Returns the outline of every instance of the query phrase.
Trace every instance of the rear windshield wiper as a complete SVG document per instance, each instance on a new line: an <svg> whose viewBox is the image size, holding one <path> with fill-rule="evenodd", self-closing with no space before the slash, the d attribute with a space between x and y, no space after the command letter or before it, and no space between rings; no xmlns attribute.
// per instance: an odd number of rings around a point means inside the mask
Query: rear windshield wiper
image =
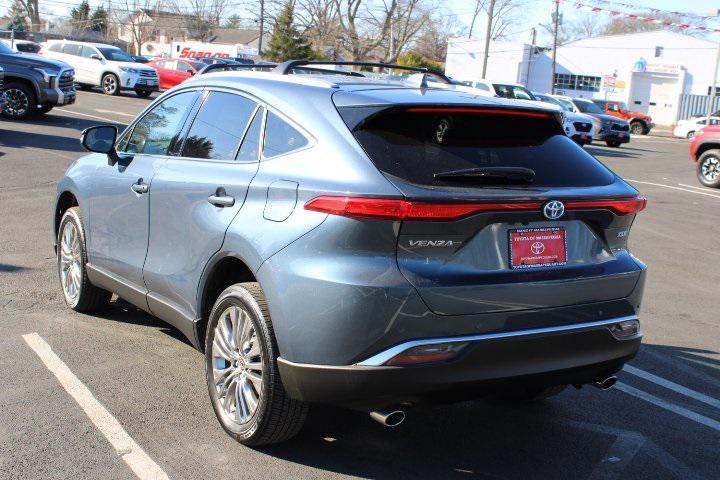
<svg viewBox="0 0 720 480"><path fill-rule="evenodd" d="M454 179L461 180L466 180L493 181L497 181L509 183L515 182L522 183L531 183L535 177L535 173L532 169L520 167L480 167L435 173L433 178L450 180Z"/></svg>

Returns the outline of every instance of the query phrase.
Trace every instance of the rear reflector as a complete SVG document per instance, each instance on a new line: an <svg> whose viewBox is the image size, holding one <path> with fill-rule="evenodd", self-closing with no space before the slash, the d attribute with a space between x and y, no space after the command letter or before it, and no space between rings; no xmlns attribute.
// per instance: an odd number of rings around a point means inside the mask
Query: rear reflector
<svg viewBox="0 0 720 480"><path fill-rule="evenodd" d="M406 109L406 112L411 113L447 114L472 114L495 115L520 116L546 119L551 118L551 114L547 112L498 108L457 107L411 107Z"/></svg>
<svg viewBox="0 0 720 480"><path fill-rule="evenodd" d="M394 220L418 220L439 221L456 220L474 214L484 212L521 211L534 211L538 212L542 209L544 202L540 201L529 201L494 203L439 203L417 202L400 199L336 196L319 196L306 203L304 208L308 210L349 217ZM619 215L623 215L638 212L645 208L646 202L645 198L638 197L630 199L583 200L565 201L565 210L580 209L608 209Z"/></svg>
<svg viewBox="0 0 720 480"><path fill-rule="evenodd" d="M388 360L384 365L393 366L419 364L445 361L455 357L469 342L451 342L417 346L406 350Z"/></svg>

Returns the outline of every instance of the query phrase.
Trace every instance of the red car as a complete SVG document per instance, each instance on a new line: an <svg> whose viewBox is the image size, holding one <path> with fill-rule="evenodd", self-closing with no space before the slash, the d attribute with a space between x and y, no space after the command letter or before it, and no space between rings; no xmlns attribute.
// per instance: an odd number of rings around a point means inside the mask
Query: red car
<svg viewBox="0 0 720 480"><path fill-rule="evenodd" d="M627 105L623 102L617 101L593 100L594 103L604 110L605 113L625 120L630 123L630 130L632 134L639 135L647 135L654 126L650 116L641 112L637 112L628 110Z"/></svg>
<svg viewBox="0 0 720 480"><path fill-rule="evenodd" d="M195 73L206 65L200 62L184 59L157 59L146 64L152 66L158 73L161 90L165 90L173 87L181 83L195 74Z"/></svg>
<svg viewBox="0 0 720 480"><path fill-rule="evenodd" d="M699 182L707 187L720 188L720 125L709 125L697 131L690 144L690 156L693 161L697 163L697 174Z"/></svg>

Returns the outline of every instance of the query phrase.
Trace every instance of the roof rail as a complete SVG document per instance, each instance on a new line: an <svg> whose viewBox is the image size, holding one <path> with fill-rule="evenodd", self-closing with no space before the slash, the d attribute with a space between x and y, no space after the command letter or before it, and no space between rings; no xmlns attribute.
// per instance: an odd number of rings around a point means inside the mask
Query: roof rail
<svg viewBox="0 0 720 480"><path fill-rule="evenodd" d="M299 60L289 60L278 65L271 71L284 75L290 74L293 70L303 66L314 65L362 66L405 70L420 73L436 76L445 83L450 84L450 79L441 72L423 67L417 67L402 65L379 62L338 61L321 61ZM348 74L347 72L338 71L337 75Z"/></svg>
<svg viewBox="0 0 720 480"><path fill-rule="evenodd" d="M217 63L213 64L210 64L200 69L196 74L204 74L219 71L261 71L268 72L273 70L278 65L274 64L234 64Z"/></svg>

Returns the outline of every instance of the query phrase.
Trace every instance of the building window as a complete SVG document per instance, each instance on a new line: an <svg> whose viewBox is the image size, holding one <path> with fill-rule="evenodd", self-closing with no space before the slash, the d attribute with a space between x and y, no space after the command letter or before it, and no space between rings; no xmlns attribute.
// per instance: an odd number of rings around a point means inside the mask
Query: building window
<svg viewBox="0 0 720 480"><path fill-rule="evenodd" d="M601 77L566 74L555 73L555 88L557 89L596 92L600 91L601 81Z"/></svg>
<svg viewBox="0 0 720 480"><path fill-rule="evenodd" d="M664 47L660 46L656 46L655 49L655 57L657 58L662 57L664 49Z"/></svg>

